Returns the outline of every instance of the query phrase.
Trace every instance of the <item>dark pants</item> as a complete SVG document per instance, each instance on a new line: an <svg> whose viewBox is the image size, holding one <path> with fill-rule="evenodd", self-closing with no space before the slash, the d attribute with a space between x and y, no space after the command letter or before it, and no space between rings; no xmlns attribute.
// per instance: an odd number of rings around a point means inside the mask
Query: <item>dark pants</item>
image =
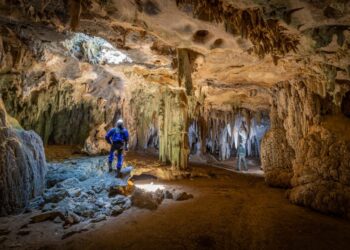
<svg viewBox="0 0 350 250"><path fill-rule="evenodd" d="M244 166L244 168L247 172L248 170L247 164L246 160L245 155L238 155L237 160L237 167L240 172L241 170L241 162L243 162Z"/></svg>
<svg viewBox="0 0 350 250"><path fill-rule="evenodd" d="M114 158L114 152L117 151L117 163L116 168L120 170L123 164L123 144L125 143L113 143L111 146L110 152L109 155L108 160L110 163L113 162Z"/></svg>

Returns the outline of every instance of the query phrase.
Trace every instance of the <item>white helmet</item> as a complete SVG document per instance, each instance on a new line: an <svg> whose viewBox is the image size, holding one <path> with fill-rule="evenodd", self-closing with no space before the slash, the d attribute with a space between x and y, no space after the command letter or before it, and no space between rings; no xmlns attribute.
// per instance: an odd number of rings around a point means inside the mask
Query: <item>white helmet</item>
<svg viewBox="0 0 350 250"><path fill-rule="evenodd" d="M116 124L118 127L121 126L123 126L123 120L121 119L119 119Z"/></svg>

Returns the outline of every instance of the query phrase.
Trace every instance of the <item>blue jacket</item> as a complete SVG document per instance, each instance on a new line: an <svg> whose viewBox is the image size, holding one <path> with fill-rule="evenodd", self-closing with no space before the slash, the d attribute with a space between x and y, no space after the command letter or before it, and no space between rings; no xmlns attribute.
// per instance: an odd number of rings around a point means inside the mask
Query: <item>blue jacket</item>
<svg viewBox="0 0 350 250"><path fill-rule="evenodd" d="M129 138L129 134L127 129L123 128L124 129L117 128L113 128L109 130L105 137L105 138L109 144L116 143L124 143L124 142L128 143Z"/></svg>

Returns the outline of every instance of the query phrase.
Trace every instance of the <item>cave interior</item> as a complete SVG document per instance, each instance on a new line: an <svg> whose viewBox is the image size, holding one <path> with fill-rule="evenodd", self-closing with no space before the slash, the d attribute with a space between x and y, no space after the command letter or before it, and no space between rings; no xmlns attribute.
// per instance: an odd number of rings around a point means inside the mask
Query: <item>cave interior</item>
<svg viewBox="0 0 350 250"><path fill-rule="evenodd" d="M343 249L350 241L345 238L350 232L350 66L350 2L346 0L240 0L0 0L0 245L5 248L52 249L80 249L80 242L91 237L96 239L84 244L87 249L122 247L129 249L321 249ZM123 119L124 127L129 131L128 152L124 152L124 164L119 177L108 171L107 157L111 148L105 137L108 131L115 127L119 119ZM165 242L151 234L143 236L135 231L154 225L157 234L169 237L164 225L167 219L177 220L172 229L189 226L180 216L191 218L197 222L189 229L190 239L178 232L178 241ZM295 227L303 232L318 226L322 228L332 228L333 240L326 241L312 232L301 238L290 230ZM221 221L214 220L227 211L238 211L242 206L245 213L227 214L227 220L236 221L220 236ZM105 242L100 238L106 233L104 227L118 229L118 239L110 231ZM230 193L220 198L213 198L216 188ZM210 201L215 203L209 211L199 209L200 203L210 207ZM156 215L154 221L142 213L143 209ZM128 225L130 218L141 221L139 226ZM246 207L255 208L262 213L247 212ZM286 218L283 226L278 223L279 216ZM123 232L130 232L134 235L126 240ZM206 223L211 224L209 232L204 231ZM254 236L256 227L265 227L260 231ZM286 238L275 236L279 230ZM119 230L118 221L126 224ZM242 238L243 233L248 227L248 235ZM267 241L265 234L274 235ZM250 203L261 199L261 204Z"/></svg>

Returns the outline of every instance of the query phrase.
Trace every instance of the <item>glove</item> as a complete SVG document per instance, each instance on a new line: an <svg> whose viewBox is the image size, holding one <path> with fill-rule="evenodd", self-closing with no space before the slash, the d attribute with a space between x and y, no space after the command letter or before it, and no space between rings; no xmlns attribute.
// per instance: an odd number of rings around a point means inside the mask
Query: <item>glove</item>
<svg viewBox="0 0 350 250"><path fill-rule="evenodd" d="M125 144L125 151L129 151L128 144Z"/></svg>

